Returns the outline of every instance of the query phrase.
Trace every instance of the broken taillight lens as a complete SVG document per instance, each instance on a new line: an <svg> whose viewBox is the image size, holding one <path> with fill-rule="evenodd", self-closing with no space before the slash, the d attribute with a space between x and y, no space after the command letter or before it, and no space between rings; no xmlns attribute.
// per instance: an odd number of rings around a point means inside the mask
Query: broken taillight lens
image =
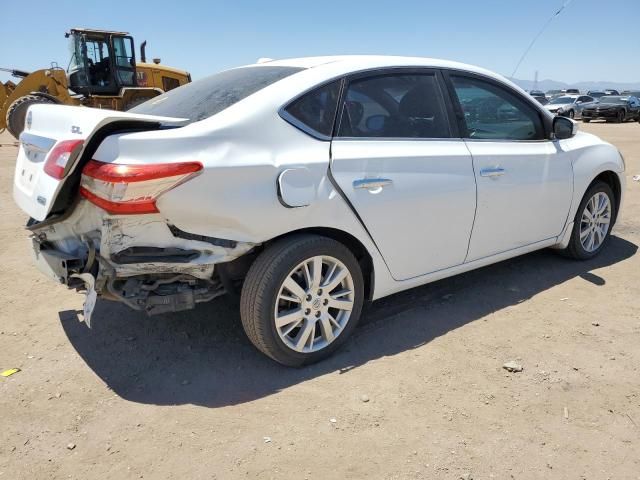
<svg viewBox="0 0 640 480"><path fill-rule="evenodd" d="M80 194L89 201L111 214L138 214L157 213L156 200L163 193L175 187L201 172L204 166L199 162L187 162L163 164L144 164L128 165L107 163L91 160L83 169L80 187Z"/></svg>
<svg viewBox="0 0 640 480"><path fill-rule="evenodd" d="M83 140L65 140L57 143L49 153L44 165L44 172L54 178L59 180L64 178L67 165L71 156L78 153L82 147L83 143Z"/></svg>

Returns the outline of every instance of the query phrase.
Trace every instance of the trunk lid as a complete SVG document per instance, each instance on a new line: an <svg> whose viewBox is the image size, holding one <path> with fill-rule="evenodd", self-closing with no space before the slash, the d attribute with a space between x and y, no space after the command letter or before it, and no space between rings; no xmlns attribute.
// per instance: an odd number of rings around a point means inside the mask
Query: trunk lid
<svg viewBox="0 0 640 480"><path fill-rule="evenodd" d="M137 124L141 126L148 124L150 129L160 124L180 125L185 119L147 115L84 107L53 105L35 105L29 108L25 124L25 130L20 136L20 142L14 178L13 197L19 207L35 220L42 221L49 215L56 198L66 180L76 172L80 160L87 154L93 154L98 145L91 145L90 141L102 128L115 122L124 122L128 125ZM65 169L67 174L61 179L55 178L44 171L45 162L55 145L67 140L84 140L80 154L71 157Z"/></svg>

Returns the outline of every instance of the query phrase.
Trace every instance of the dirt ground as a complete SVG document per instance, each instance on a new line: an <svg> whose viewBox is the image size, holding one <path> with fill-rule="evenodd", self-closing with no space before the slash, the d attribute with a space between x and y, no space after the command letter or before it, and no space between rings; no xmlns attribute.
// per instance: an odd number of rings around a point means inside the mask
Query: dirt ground
<svg viewBox="0 0 640 480"><path fill-rule="evenodd" d="M282 368L257 352L243 335L236 302L225 298L200 306L193 312L150 318L118 304L99 301L90 330L79 320L83 297L49 281L31 266L24 216L11 201L11 187L16 150L7 134L0 136L0 370L17 367L22 371L0 381L0 479L231 479L235 478L286 479L462 479L608 479L640 478L640 259L640 184L630 177L640 173L640 123L622 125L595 123L580 126L616 144L626 156L628 186L623 215L604 254L588 262L574 262L545 250L386 298L369 307L351 342L338 354L321 364L299 370ZM501 366L512 359L525 367L522 373L507 373Z"/></svg>

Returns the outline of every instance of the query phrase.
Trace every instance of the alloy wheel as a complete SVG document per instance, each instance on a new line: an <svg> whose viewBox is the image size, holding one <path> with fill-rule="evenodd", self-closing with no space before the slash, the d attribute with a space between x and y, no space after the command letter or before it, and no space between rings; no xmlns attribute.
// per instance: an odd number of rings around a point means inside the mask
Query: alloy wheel
<svg viewBox="0 0 640 480"><path fill-rule="evenodd" d="M611 202L607 194L603 192L596 192L586 204L582 214L580 228L580 241L583 248L590 253L595 251L601 246L605 239L611 222Z"/></svg>
<svg viewBox="0 0 640 480"><path fill-rule="evenodd" d="M337 339L346 326L354 307L355 291L352 275L344 264L333 256L313 256L299 264L289 272L282 284L277 295L274 315L276 330L280 338L288 348L301 353L311 353L321 350Z"/></svg>

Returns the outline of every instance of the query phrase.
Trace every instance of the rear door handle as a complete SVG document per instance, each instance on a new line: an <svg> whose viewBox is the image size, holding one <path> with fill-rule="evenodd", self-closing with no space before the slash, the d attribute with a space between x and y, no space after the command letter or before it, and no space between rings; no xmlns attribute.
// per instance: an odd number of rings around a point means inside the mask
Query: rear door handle
<svg viewBox="0 0 640 480"><path fill-rule="evenodd" d="M393 183L392 179L382 178L365 178L363 179L358 179L353 181L353 187L356 189L380 189Z"/></svg>
<svg viewBox="0 0 640 480"><path fill-rule="evenodd" d="M500 167L493 167L491 168L485 168L480 170L480 176L485 177L496 177L504 175L506 173L505 169L504 169Z"/></svg>

